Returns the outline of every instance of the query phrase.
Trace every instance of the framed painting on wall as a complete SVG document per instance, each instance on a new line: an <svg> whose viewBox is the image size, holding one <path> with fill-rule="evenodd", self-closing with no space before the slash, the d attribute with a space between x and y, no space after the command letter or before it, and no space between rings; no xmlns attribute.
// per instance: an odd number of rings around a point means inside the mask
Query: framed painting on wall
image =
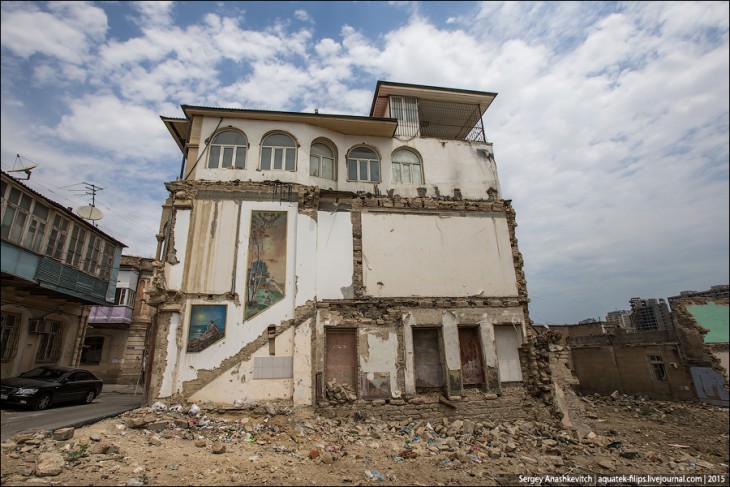
<svg viewBox="0 0 730 487"><path fill-rule="evenodd" d="M248 257L244 321L264 311L283 299L285 295L287 246L287 211L272 211L252 210L248 250Z"/></svg>
<svg viewBox="0 0 730 487"><path fill-rule="evenodd" d="M192 305L191 307L189 328L187 344L187 352L199 352L207 348L214 343L222 339L225 335L227 310L227 306L223 305Z"/></svg>

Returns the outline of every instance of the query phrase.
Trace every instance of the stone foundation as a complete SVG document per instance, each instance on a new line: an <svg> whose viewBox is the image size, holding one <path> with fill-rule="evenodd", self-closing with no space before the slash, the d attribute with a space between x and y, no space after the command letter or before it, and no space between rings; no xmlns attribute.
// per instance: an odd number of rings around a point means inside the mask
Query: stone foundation
<svg viewBox="0 0 730 487"><path fill-rule="evenodd" d="M403 421L407 423L416 420L423 420L432 422L441 421L445 418L454 419L470 418L479 421L499 422L520 419L531 421L547 421L551 416L550 410L540 401L533 398L521 384L502 384L502 394L484 393L474 389L466 389L463 396L446 398L440 393L423 394L404 399L377 400L371 401L357 400L348 404L338 404L320 400L315 409L318 415L328 418L351 418L362 419L370 417L388 421Z"/></svg>

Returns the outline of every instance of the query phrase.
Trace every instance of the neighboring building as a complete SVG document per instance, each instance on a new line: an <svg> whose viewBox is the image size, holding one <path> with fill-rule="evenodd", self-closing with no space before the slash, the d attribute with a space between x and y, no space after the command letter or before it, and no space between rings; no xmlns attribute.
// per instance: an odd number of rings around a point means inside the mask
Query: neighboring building
<svg viewBox="0 0 730 487"><path fill-rule="evenodd" d="M610 323L623 329L629 329L632 327L631 320L631 311L625 310L615 310L617 311L608 312L606 318L606 322Z"/></svg>
<svg viewBox="0 0 730 487"><path fill-rule="evenodd" d="M664 299L643 299L636 297L630 299L632 331L645 331L666 330L672 328L672 321L669 309Z"/></svg>
<svg viewBox="0 0 730 487"><path fill-rule="evenodd" d="M728 406L729 396L728 392L729 332L730 311L729 304L729 285L721 285L702 292L685 291L676 296L668 298L674 320L674 325L678 336L685 346L688 366L690 370L698 397L703 401L714 404Z"/></svg>
<svg viewBox="0 0 730 487"><path fill-rule="evenodd" d="M166 184L170 195L163 209L150 303L158 308L149 398L184 396L185 400L225 402L283 399L301 405L359 399L401 399L432 390L454 398L469 388L499 392L504 384L521 382L525 368L518 352L527 335L528 299L522 261L515 236L515 213L509 201L502 198L492 146L485 137L481 118L497 94L379 81L369 117L184 106L185 118L161 118L185 157L180 179Z"/></svg>
<svg viewBox="0 0 730 487"><path fill-rule="evenodd" d="M619 325L619 318L627 315L625 311L613 313L614 322L600 329L591 324L550 328L561 330L562 342L571 349L571 368L579 382L576 388L585 393L610 394L614 391L630 394L644 394L655 399L672 400L698 400L712 404L728 406L728 286L714 286L709 291L686 291L677 296L668 298L674 322L671 326L657 325L658 330L650 328L670 311L664 311L664 300L649 300L631 299L632 307L644 316L639 329L627 329Z"/></svg>
<svg viewBox="0 0 730 487"><path fill-rule="evenodd" d="M696 397L682 347L674 331L670 329L633 333L621 328L614 328L611 332L600 334L582 334L574 333L568 336L565 343L570 347L572 369L579 382L576 388L583 393L596 393L607 395L616 391L627 394L640 394L661 400L694 400Z"/></svg>
<svg viewBox="0 0 730 487"><path fill-rule="evenodd" d="M148 336L153 320L154 309L146 304L145 295L153 274L152 259L123 255L117 280L114 306L96 306L91 309L88 320L89 325L86 334L80 364L93 372L107 383L136 385L144 386L143 367Z"/></svg>
<svg viewBox="0 0 730 487"><path fill-rule="evenodd" d="M68 209L50 200L3 172L0 192L2 196L2 316L1 367L2 377L11 377L42 364L78 365L90 306L105 305L113 303L123 244L100 230Z"/></svg>

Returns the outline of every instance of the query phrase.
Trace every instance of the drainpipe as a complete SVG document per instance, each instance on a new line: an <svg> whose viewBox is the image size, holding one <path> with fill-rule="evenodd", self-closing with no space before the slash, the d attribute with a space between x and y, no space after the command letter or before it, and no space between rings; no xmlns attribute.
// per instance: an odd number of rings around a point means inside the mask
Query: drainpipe
<svg viewBox="0 0 730 487"><path fill-rule="evenodd" d="M71 366L78 366L80 361L81 349L85 339L85 336L88 325L88 319L91 307L89 306L83 305L81 309L81 313L79 316L79 323L73 356L71 362Z"/></svg>

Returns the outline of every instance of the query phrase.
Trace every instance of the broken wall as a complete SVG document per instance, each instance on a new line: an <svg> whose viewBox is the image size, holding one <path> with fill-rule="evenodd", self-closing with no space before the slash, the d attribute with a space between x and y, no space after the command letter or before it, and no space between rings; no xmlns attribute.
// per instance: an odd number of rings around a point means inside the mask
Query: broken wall
<svg viewBox="0 0 730 487"><path fill-rule="evenodd" d="M693 390L691 377L678 342L669 330L651 332L639 332L627 334L586 336L569 338L567 344L571 348L573 369L580 383L579 388L581 392L607 395L617 391L623 394L644 394L654 399L667 400L692 400L696 397Z"/></svg>

